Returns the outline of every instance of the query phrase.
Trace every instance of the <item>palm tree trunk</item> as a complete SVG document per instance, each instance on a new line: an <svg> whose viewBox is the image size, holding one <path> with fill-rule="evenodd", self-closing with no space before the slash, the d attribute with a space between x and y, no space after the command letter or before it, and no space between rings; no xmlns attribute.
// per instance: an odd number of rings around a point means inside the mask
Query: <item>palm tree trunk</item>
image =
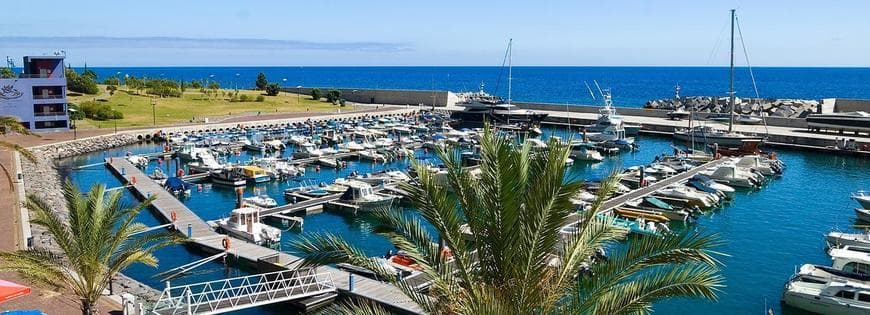
<svg viewBox="0 0 870 315"><path fill-rule="evenodd" d="M98 309L96 303L96 301L91 301L88 299L84 298L80 300L82 305L81 304L82 315L94 315L98 314Z"/></svg>

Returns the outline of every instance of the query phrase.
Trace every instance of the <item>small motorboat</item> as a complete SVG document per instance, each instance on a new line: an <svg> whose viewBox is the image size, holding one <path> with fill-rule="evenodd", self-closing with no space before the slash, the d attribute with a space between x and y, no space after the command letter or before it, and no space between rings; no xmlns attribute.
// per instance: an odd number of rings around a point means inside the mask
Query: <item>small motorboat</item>
<svg viewBox="0 0 870 315"><path fill-rule="evenodd" d="M261 222L260 214L261 208L257 207L247 206L232 210L230 217L217 220L218 226L226 233L235 237L260 245L270 245L279 243L281 239L281 230Z"/></svg>
<svg viewBox="0 0 870 315"><path fill-rule="evenodd" d="M735 189L727 185L719 183L708 177L701 174L697 174L688 181L688 184L695 188L709 193L716 192L723 194L726 196L731 196L735 193Z"/></svg>
<svg viewBox="0 0 870 315"><path fill-rule="evenodd" d="M870 194L867 193L869 192L863 191L858 191L856 192L851 194L851 198L855 200L860 204L863 209L870 209Z"/></svg>
<svg viewBox="0 0 870 315"><path fill-rule="evenodd" d="M395 196L385 195L375 193L371 185L367 183L355 180L350 180L346 182L347 190L340 196L339 201L343 203L347 203L356 206L358 211L362 211L366 212L388 207L390 206L395 198Z"/></svg>
<svg viewBox="0 0 870 315"><path fill-rule="evenodd" d="M712 172L706 175L710 178L714 180L730 186L748 188L755 188L758 184L756 178L744 172L735 165L722 165Z"/></svg>
<svg viewBox="0 0 870 315"><path fill-rule="evenodd" d="M247 182L247 180L242 174L232 167L228 167L210 172L209 177L213 183L220 185L230 186L234 187L245 186Z"/></svg>
<svg viewBox="0 0 870 315"><path fill-rule="evenodd" d="M341 164L337 159L331 158L319 158L317 161L318 164L328 167L333 168L338 168L342 165Z"/></svg>
<svg viewBox="0 0 870 315"><path fill-rule="evenodd" d="M263 194L255 196L243 198L246 204L253 205L264 208L270 208L275 207L278 205L276 200L272 198L267 195L261 195Z"/></svg>
<svg viewBox="0 0 870 315"><path fill-rule="evenodd" d="M141 155L127 155L126 160L136 167L140 168L144 168L148 165L149 161L150 160L146 157Z"/></svg>
<svg viewBox="0 0 870 315"><path fill-rule="evenodd" d="M672 185L656 192L655 194L673 198L688 200L689 201L688 205L698 206L702 208L710 208L718 204L719 198L715 195L699 191L686 186Z"/></svg>
<svg viewBox="0 0 870 315"><path fill-rule="evenodd" d="M677 120L677 121L688 118L691 114L685 110L685 109L681 107L674 110L672 111L667 113L668 118L672 120Z"/></svg>
<svg viewBox="0 0 870 315"><path fill-rule="evenodd" d="M194 185L185 182L179 177L172 177L165 180L164 189L177 196L182 195L189 196L191 193L191 187Z"/></svg>

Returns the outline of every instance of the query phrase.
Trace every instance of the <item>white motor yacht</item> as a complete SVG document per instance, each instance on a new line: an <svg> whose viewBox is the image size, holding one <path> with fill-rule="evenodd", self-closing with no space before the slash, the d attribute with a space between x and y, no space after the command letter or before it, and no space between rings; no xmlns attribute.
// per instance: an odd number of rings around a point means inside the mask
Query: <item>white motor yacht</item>
<svg viewBox="0 0 870 315"><path fill-rule="evenodd" d="M805 275L798 273L786 283L782 298L784 304L797 308L816 313L830 315L854 315L870 313L870 283L859 281L853 281Z"/></svg>
<svg viewBox="0 0 870 315"><path fill-rule="evenodd" d="M386 157L383 155L373 150L361 150L363 151L358 151L359 158L363 160L373 161L377 162L378 161L385 161Z"/></svg>
<svg viewBox="0 0 870 315"><path fill-rule="evenodd" d="M232 210L229 218L221 219L217 221L218 225L223 231L232 236L238 238L257 244L262 245L275 244L281 241L281 230L261 222L260 214L261 208L254 206L247 206Z"/></svg>
<svg viewBox="0 0 870 315"><path fill-rule="evenodd" d="M870 230L868 230L863 233L855 233L833 232L829 232L826 236L826 240L829 246L829 247L836 248L846 246L870 247Z"/></svg>
<svg viewBox="0 0 870 315"><path fill-rule="evenodd" d="M841 248L833 248L829 251L832 261L832 268L850 273L870 275L870 247L850 246L845 246Z"/></svg>
<svg viewBox="0 0 870 315"><path fill-rule="evenodd" d="M758 155L746 155L738 158L734 165L738 166L738 167L750 169L759 173L766 176L773 176L781 173L781 170L780 170L765 159Z"/></svg>
<svg viewBox="0 0 870 315"><path fill-rule="evenodd" d="M851 198L855 200L860 204L863 209L870 209L870 193L869 193L865 191L858 191L856 192L851 194Z"/></svg>

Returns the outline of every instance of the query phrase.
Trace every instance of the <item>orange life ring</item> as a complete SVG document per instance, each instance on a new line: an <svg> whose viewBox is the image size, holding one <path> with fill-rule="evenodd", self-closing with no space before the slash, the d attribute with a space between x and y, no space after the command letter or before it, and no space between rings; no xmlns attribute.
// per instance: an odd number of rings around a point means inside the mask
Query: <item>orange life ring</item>
<svg viewBox="0 0 870 315"><path fill-rule="evenodd" d="M227 236L222 240L222 244L225 250L229 250L231 245L231 242L229 237Z"/></svg>
<svg viewBox="0 0 870 315"><path fill-rule="evenodd" d="M173 211L170 213L170 217L172 222L176 222L177 220L177 215L175 211Z"/></svg>
<svg viewBox="0 0 870 315"><path fill-rule="evenodd" d="M134 185L136 184L136 177L134 176L132 176L131 180L131 184Z"/></svg>

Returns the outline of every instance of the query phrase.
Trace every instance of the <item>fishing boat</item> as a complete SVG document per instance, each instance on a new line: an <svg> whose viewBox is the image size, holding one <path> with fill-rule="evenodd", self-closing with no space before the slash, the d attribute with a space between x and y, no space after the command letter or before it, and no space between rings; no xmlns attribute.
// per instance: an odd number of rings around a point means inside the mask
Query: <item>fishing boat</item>
<svg viewBox="0 0 870 315"><path fill-rule="evenodd" d="M260 212L261 208L254 206L246 206L232 210L228 218L219 219L217 223L221 230L234 237L246 240L246 241L260 245L270 245L279 243L281 238L281 230L261 222Z"/></svg>
<svg viewBox="0 0 870 315"><path fill-rule="evenodd" d="M239 167L240 172L246 180L250 183L262 183L270 181L272 179L267 173L264 169L257 166L251 165L247 165Z"/></svg>
<svg viewBox="0 0 870 315"><path fill-rule="evenodd" d="M626 136L636 136L642 127L640 124L631 124L624 121L622 116L618 115L615 108L612 103L611 91L608 89L601 90L599 87L599 92L603 100L604 104L599 110L599 115L597 119L593 124L585 126L585 128L588 132L597 133L604 132L607 128L619 125L624 131ZM598 87L597 82L596 83L596 87Z"/></svg>
<svg viewBox="0 0 870 315"><path fill-rule="evenodd" d="M395 198L394 196L387 195L383 195L375 193L371 185L364 182L354 180L350 180L345 183L347 189L340 197L338 201L356 206L358 211L366 212L389 207Z"/></svg>
<svg viewBox="0 0 870 315"><path fill-rule="evenodd" d="M851 198L855 200L860 204L863 209L870 209L870 194L867 193L869 192L863 191L858 191L856 192L851 194Z"/></svg>
<svg viewBox="0 0 870 315"><path fill-rule="evenodd" d="M212 182L219 185L229 186L233 187L246 186L247 180L236 168L230 167L221 169L210 172L209 177Z"/></svg>
<svg viewBox="0 0 870 315"><path fill-rule="evenodd" d="M272 198L267 195L261 195L263 194L244 198L245 204L252 205L263 208L270 208L275 207L278 205L276 200Z"/></svg>

